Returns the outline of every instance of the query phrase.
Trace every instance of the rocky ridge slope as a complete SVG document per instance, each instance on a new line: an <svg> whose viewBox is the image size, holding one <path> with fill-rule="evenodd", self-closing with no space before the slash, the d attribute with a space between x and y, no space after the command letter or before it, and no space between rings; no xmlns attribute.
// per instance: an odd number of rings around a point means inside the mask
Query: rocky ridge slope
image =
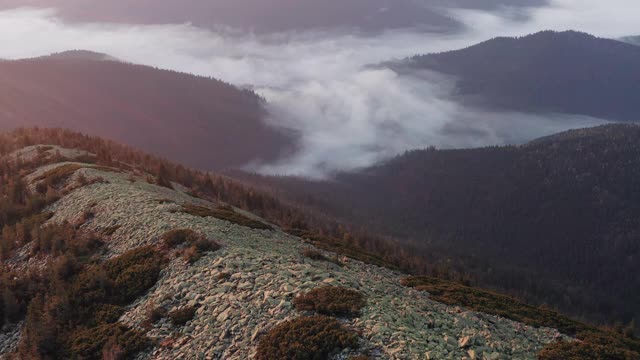
<svg viewBox="0 0 640 360"><path fill-rule="evenodd" d="M145 295L130 306L119 321L143 332L156 341L153 348L137 356L142 359L255 359L257 346L264 334L276 325L308 314L297 311L293 305L294 298L312 289L328 286L340 286L356 290L364 295L367 303L357 318L340 320L345 327L359 334L360 350L347 349L332 357L338 360L365 353L376 359L534 359L538 351L561 336L557 330L529 326L498 317L449 306L430 300L428 294L400 285L403 274L343 257L338 263L312 260L301 255L311 245L276 228L272 230L257 230L212 217L194 216L180 210L188 204L210 207L219 205L189 196L177 183L171 189L148 183L144 176L73 162L63 162L42 167L26 177L31 186L52 169L73 165L79 167L65 184L65 195L48 209L54 214L48 223L82 223L81 229L109 234L104 257L110 258L142 246L160 244L163 233L175 229L190 229L220 244L221 250L208 253L191 265L181 257L173 258L165 268L155 286ZM164 318L149 326L144 326L150 305L170 311L185 308L196 309L192 319L179 326ZM11 336L0 337L0 356L16 341L18 332L14 330ZM50 151L64 152L67 157L82 156L82 153L53 147ZM338 259L337 255L315 249L330 259ZM28 156L31 148L11 156Z"/></svg>

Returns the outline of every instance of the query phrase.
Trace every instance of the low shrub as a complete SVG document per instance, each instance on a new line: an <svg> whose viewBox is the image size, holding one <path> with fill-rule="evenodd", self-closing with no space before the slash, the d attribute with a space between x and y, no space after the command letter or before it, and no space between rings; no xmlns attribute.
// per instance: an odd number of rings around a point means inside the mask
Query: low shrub
<svg viewBox="0 0 640 360"><path fill-rule="evenodd" d="M304 240L308 243L320 249L338 254L369 264L387 268L390 269L397 269L397 267L380 256L370 253L364 249L336 238L322 235L307 230L292 228L284 230L289 234L300 238Z"/></svg>
<svg viewBox="0 0 640 360"><path fill-rule="evenodd" d="M36 182L44 181L48 186L55 187L59 186L78 170L87 166L79 164L66 164L64 165L58 166L45 172L33 180Z"/></svg>
<svg viewBox="0 0 640 360"><path fill-rule="evenodd" d="M189 264L191 265L195 263L203 257L203 253L198 250L195 246L193 246L186 249L182 252L182 256L185 261Z"/></svg>
<svg viewBox="0 0 640 360"><path fill-rule="evenodd" d="M640 354L631 351L627 349L623 349L605 345L600 345L582 341L558 341L545 347L538 355L538 360L635 360L640 359Z"/></svg>
<svg viewBox="0 0 640 360"><path fill-rule="evenodd" d="M341 287L325 287L312 290L305 294L301 295L294 299L294 304L297 310L302 311L314 311L320 314L332 316L355 317L359 316L361 309L366 305L366 301L361 293L357 291Z"/></svg>
<svg viewBox="0 0 640 360"><path fill-rule="evenodd" d="M107 236L111 236L122 226L120 225L115 225L108 227L103 230L102 233Z"/></svg>
<svg viewBox="0 0 640 360"><path fill-rule="evenodd" d="M223 272L219 273L217 276L218 281L219 280L226 280L230 278L231 276L231 274Z"/></svg>
<svg viewBox="0 0 640 360"><path fill-rule="evenodd" d="M92 210L86 210L82 215L80 220L78 224L81 226L91 221L96 217L96 213Z"/></svg>
<svg viewBox="0 0 640 360"><path fill-rule="evenodd" d="M172 324L176 326L183 326L194 318L196 312L196 308L192 306L187 306L171 311L168 315L170 319Z"/></svg>
<svg viewBox="0 0 640 360"><path fill-rule="evenodd" d="M342 266L343 265L337 257L336 255L336 258L330 258L324 255L319 251L309 247L302 250L301 254L305 257L315 261L323 261L333 263L337 265Z"/></svg>
<svg viewBox="0 0 640 360"><path fill-rule="evenodd" d="M122 255L102 263L95 259L83 262L74 260L69 249L56 261L49 264L50 268L43 272L48 276L40 280L30 278L29 291L20 296L28 296L33 299L29 303L26 313L24 332L16 353L17 358L58 358L81 359L100 358L104 355L108 358L127 359L149 346L150 342L143 333L133 330L118 322L124 311L124 307L154 285L164 261L160 253L152 247L134 249ZM48 284L38 288L37 284ZM23 294L21 289L17 294Z"/></svg>
<svg viewBox="0 0 640 360"><path fill-rule="evenodd" d="M165 246L169 248L174 248L187 242L190 243L194 243L195 241L203 236L189 229L175 229L169 231L162 235L161 239Z"/></svg>
<svg viewBox="0 0 640 360"><path fill-rule="evenodd" d="M182 205L182 212L195 216L204 217L213 217L222 220L228 221L235 224L259 230L272 230L273 228L269 225L257 220L252 219L235 211L231 206L221 206L213 209L203 206L190 204Z"/></svg>
<svg viewBox="0 0 640 360"><path fill-rule="evenodd" d="M182 245L187 244L190 246L182 252L183 257L188 263L192 264L199 260L205 252L211 252L219 250L221 246L217 242L207 238L206 236L197 233L189 229L177 229L166 232L162 237L163 244L169 248L175 248Z"/></svg>
<svg viewBox="0 0 640 360"><path fill-rule="evenodd" d="M168 315L167 311L163 308L155 305L155 303L150 303L146 309L146 317L142 325L147 328L150 328L154 324L160 320L167 317Z"/></svg>
<svg viewBox="0 0 640 360"><path fill-rule="evenodd" d="M129 267L115 278L114 285L114 299L117 299L116 302L122 304L128 303L145 294L147 290L153 287L159 277L161 267L159 263L150 260L149 262Z"/></svg>
<svg viewBox="0 0 640 360"><path fill-rule="evenodd" d="M121 324L110 324L79 331L71 335L69 349L70 351L69 358L76 359L100 359L106 348L113 348L115 344L120 350L120 359L126 359L148 348L151 344L148 338L138 331L130 329Z"/></svg>
<svg viewBox="0 0 640 360"><path fill-rule="evenodd" d="M359 347L357 335L343 326L338 320L322 316L314 316L312 317L304 317L284 322L276 326L263 336L258 344L256 358L258 360L280 360L284 359L307 360L328 360L330 356L347 348L357 349Z"/></svg>
<svg viewBox="0 0 640 360"><path fill-rule="evenodd" d="M34 182L39 182L43 181L46 185L54 188L60 186L76 172L80 169L85 168L91 168L109 172L116 172L117 170L113 168L103 166L91 165L76 163L69 163L56 167L45 172L39 176L34 179Z"/></svg>
<svg viewBox="0 0 640 360"><path fill-rule="evenodd" d="M106 304L98 304L93 307L93 316L96 324L112 324L117 323L121 316L125 313L125 309L123 307L114 305Z"/></svg>
<svg viewBox="0 0 640 360"><path fill-rule="evenodd" d="M92 255L104 245L103 241L93 233L81 232L69 223L63 223L61 224L55 224L42 227L36 232L32 240L31 254L34 255L40 253L49 254L55 257L67 254L79 257L86 257Z"/></svg>
<svg viewBox="0 0 640 360"><path fill-rule="evenodd" d="M318 261L325 261L330 260L326 257L320 252L312 248L306 248L302 250L302 255L307 258Z"/></svg>
<svg viewBox="0 0 640 360"><path fill-rule="evenodd" d="M205 237L201 237L201 238L196 239L194 243L192 243L192 247L193 246L199 251L203 253L206 252L213 252L219 250L222 246L215 241L214 241Z"/></svg>
<svg viewBox="0 0 640 360"><path fill-rule="evenodd" d="M113 286L115 290L112 295L114 301L118 304L126 304L134 300L148 291L155 284L166 261L163 255L152 246L148 246L135 249L125 253L119 257L109 260L102 265L106 273L113 282Z"/></svg>

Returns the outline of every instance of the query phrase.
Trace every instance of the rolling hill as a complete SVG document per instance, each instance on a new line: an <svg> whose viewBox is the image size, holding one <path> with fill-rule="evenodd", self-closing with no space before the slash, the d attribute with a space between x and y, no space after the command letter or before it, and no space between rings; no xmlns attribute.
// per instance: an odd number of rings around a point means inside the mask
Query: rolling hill
<svg viewBox="0 0 640 360"><path fill-rule="evenodd" d="M265 115L260 97L249 91L243 90L217 80L114 61L105 61L105 55L79 51L74 51L34 59L11 61L0 61L0 129L8 130L18 127L63 127L116 140L194 167L211 170L238 167L252 161L273 160L294 143L292 137L266 125L263 121Z"/></svg>
<svg viewBox="0 0 640 360"><path fill-rule="evenodd" d="M497 109L539 113L559 113L576 114L617 121L639 121L640 105L640 47L614 40L598 38L587 34L572 31L562 32L545 31L520 38L496 38L465 49L436 54L419 55L396 64L395 68L404 73L422 69L432 70L452 76L457 80L456 97L468 103Z"/></svg>

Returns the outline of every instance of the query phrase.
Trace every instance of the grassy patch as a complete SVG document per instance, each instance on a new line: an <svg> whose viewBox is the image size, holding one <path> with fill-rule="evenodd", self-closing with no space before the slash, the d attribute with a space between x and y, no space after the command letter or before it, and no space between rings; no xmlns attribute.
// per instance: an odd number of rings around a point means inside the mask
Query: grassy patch
<svg viewBox="0 0 640 360"><path fill-rule="evenodd" d="M346 348L358 349L358 336L347 329L336 320L331 318L320 316L297 318L276 326L263 336L258 345L256 359L261 360L302 359L327 359L332 355Z"/></svg>
<svg viewBox="0 0 640 360"><path fill-rule="evenodd" d="M361 310L366 304L364 297L360 292L342 287L324 287L311 290L305 294L301 295L294 299L294 304L297 310L302 311L314 311L320 314L332 316L355 317L359 316Z"/></svg>
<svg viewBox="0 0 640 360"><path fill-rule="evenodd" d="M539 358L544 360L565 359L640 359L640 341L628 338L609 330L603 329L573 320L557 312L548 309L525 304L511 297L489 291L462 285L457 283L429 277L419 277L410 277L403 279L402 284L420 290L429 292L431 298L436 301L451 305L463 306L471 310L496 315L533 326L554 328L565 334L576 337L579 341L575 342L560 342L549 345L539 353Z"/></svg>
<svg viewBox="0 0 640 360"><path fill-rule="evenodd" d="M221 206L213 209L203 206L190 204L182 205L182 212L195 216L204 217L212 217L230 222L238 225L260 230L272 230L273 228L269 225L257 220L252 219L235 211L232 207L226 206Z"/></svg>

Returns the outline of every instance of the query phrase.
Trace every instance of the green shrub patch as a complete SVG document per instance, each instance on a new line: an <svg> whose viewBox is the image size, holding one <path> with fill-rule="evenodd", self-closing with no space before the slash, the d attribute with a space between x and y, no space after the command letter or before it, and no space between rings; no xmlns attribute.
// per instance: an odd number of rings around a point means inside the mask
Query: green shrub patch
<svg viewBox="0 0 640 360"><path fill-rule="evenodd" d="M214 209L203 206L190 204L182 205L182 212L195 216L204 217L213 217L222 220L228 221L235 224L259 230L273 230L272 226L269 225L257 220L252 219L239 213L229 206L220 206Z"/></svg>
<svg viewBox="0 0 640 360"><path fill-rule="evenodd" d="M188 263L193 264L202 257L204 253L218 251L221 247L216 241L209 239L205 236L189 229L176 229L167 232L162 237L162 241L165 246L169 248L183 247L182 253L183 257Z"/></svg>
<svg viewBox="0 0 640 360"><path fill-rule="evenodd" d="M358 349L358 336L334 319L322 316L314 316L312 317L304 317L284 322L276 326L263 336L259 343L256 356L256 360L281 360L285 359L300 360L327 360L332 355L346 348Z"/></svg>
<svg viewBox="0 0 640 360"><path fill-rule="evenodd" d="M154 247L143 247L132 250L102 263L94 257L75 258L74 254L79 252L67 246L61 256L49 265L42 278L30 278L28 283L30 288L25 294L30 297L25 319L24 331L15 354L17 358L32 359L46 358L83 359L105 358L122 359L129 359L150 345L149 339L142 333L118 322L126 306L145 293L155 284L165 263L164 255ZM74 237L85 237L74 233L68 233ZM83 245L88 251L94 247Z"/></svg>
<svg viewBox="0 0 640 360"><path fill-rule="evenodd" d="M151 345L150 341L145 335L138 331L132 330L121 324L110 324L84 330L79 330L71 336L70 343L70 358L77 359L102 359L104 353L115 352L118 359L125 359L132 358L135 354L144 350Z"/></svg>
<svg viewBox="0 0 640 360"><path fill-rule="evenodd" d="M302 311L314 311L320 314L332 316L351 317L358 317L361 309L366 305L366 301L361 293L357 291L341 287L324 287L311 290L305 294L301 295L294 299L294 304L297 310Z"/></svg>

